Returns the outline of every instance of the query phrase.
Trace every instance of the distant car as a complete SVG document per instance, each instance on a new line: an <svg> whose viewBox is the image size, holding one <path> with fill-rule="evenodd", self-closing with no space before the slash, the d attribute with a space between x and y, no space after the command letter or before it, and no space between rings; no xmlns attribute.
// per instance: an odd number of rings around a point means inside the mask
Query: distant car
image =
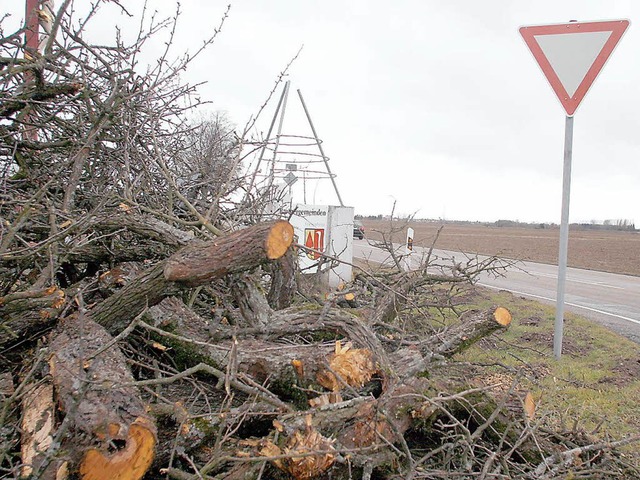
<svg viewBox="0 0 640 480"><path fill-rule="evenodd" d="M354 221L353 236L353 237L359 239L363 239L365 235L365 229L363 225L360 221L356 220Z"/></svg>

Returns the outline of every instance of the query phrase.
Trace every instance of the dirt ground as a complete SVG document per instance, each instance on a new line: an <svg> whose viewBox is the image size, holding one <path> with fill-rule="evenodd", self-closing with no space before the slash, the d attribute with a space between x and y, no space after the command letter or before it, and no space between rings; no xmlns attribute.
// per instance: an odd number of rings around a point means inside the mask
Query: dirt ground
<svg viewBox="0 0 640 480"><path fill-rule="evenodd" d="M511 227L486 226L481 224L462 224L414 221L408 225L415 230L414 244L418 246L428 247L434 242L438 228L443 227L435 246L436 248L482 254L550 264L557 264L559 245L559 228ZM569 234L568 265L572 267L624 274L640 276L640 232L618 231L584 230L571 228ZM388 220L362 220L366 230L366 238L376 240L381 238L380 232L390 232L390 224ZM404 242L406 230L394 236L394 242Z"/></svg>

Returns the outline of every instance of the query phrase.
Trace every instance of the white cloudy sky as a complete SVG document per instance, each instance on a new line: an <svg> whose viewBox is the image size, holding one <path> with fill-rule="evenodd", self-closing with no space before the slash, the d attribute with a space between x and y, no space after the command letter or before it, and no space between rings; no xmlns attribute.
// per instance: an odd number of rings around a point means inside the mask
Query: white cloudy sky
<svg viewBox="0 0 640 480"><path fill-rule="evenodd" d="M301 89L337 181L343 200L360 214L389 213L395 200L397 213L417 213L417 217L476 220L560 221L565 113L517 31L523 25L629 18L632 24L575 115L570 221L629 219L640 223L640 59L640 3L636 0L482 0L271 0L231 0L231 13L217 42L192 65L188 80L209 82L200 90L211 111L224 111L241 128L264 101L279 73L303 44L303 50L290 69L291 90L283 134L310 135L295 90ZM175 50L193 50L216 26L228 2L183 0ZM307 189L308 202L336 204L328 180L321 187ZM106 31L127 21L114 7L105 9L101 25ZM257 131L266 132L276 105L274 100L259 119ZM174 11L174 0L149 1L166 16ZM23 7L13 0L14 18L23 18ZM142 1L121 0L134 13Z"/></svg>

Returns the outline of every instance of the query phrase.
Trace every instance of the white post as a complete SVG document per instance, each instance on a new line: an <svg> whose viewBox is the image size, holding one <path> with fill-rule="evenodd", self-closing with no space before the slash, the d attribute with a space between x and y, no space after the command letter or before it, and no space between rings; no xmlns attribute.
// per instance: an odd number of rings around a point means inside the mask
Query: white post
<svg viewBox="0 0 640 480"><path fill-rule="evenodd" d="M407 234L405 246L405 250L403 259L403 263L405 271L411 270L411 256L413 249L414 230L410 226L407 230Z"/></svg>

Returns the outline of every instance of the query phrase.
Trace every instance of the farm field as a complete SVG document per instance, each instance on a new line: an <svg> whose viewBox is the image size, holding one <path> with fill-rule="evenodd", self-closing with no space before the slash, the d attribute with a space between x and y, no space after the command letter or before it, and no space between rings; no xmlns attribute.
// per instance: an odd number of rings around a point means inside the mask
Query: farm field
<svg viewBox="0 0 640 480"><path fill-rule="evenodd" d="M415 230L414 243L419 246L428 247L434 242L438 229L442 229L434 247L441 249L475 253L549 264L557 264L559 241L559 228L510 227L487 226L482 224L467 224L414 221L407 224ZM568 266L573 267L615 273L640 276L640 232L621 231L587 230L571 228L569 233ZM381 232L389 232L392 226L388 220L363 220L367 240L381 240ZM393 242L404 242L405 234L404 230L394 235ZM396 221L393 225L394 229L400 227L404 222Z"/></svg>

